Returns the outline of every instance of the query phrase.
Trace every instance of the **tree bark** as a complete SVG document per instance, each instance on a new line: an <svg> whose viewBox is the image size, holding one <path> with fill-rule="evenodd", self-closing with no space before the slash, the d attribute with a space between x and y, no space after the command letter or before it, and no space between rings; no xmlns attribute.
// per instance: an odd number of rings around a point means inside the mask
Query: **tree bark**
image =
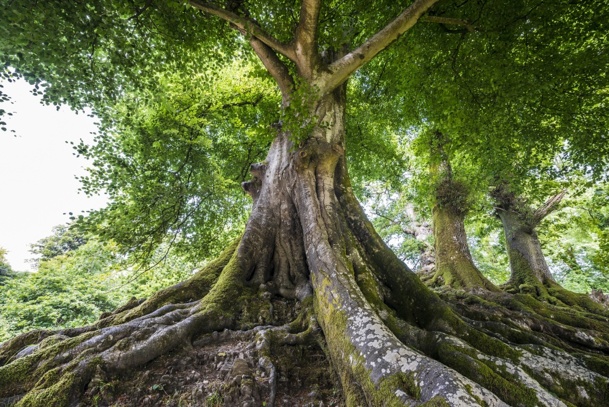
<svg viewBox="0 0 609 407"><path fill-rule="evenodd" d="M498 291L497 287L486 278L482 274L474 264L469 248L465 231L463 215L449 206L436 205L433 209L433 222L436 259L436 270L431 285L444 285L459 289L472 289L481 288L493 291Z"/></svg>
<svg viewBox="0 0 609 407"><path fill-rule="evenodd" d="M469 208L467 187L462 183L454 179L453 172L449 157L446 151L450 140L447 136L436 130L431 140L431 155L430 176L435 182L433 216L433 225L436 261L436 271L430 283L432 285L441 285L459 289L484 289L492 291L498 291L497 287L482 275L474 263L468 246L464 223L464 218Z"/></svg>
<svg viewBox="0 0 609 407"><path fill-rule="evenodd" d="M413 203L408 203L404 209L405 214L410 222L409 230L407 233L412 235L419 243L420 256L418 261L414 270L420 277L423 281L433 277L436 267L435 250L434 246L430 242L431 238L433 235L433 228L428 221L420 222L417 217Z"/></svg>
<svg viewBox="0 0 609 407"><path fill-rule="evenodd" d="M289 134L281 131L271 146L266 163L252 166L253 180L243 187L255 199L252 213L241 240L192 279L164 291L142 303L136 302L88 327L57 332L35 332L20 336L0 346L0 402L25 406L57 406L76 405L93 383L118 378L182 347L190 348L202 342L249 337L253 342L246 352L268 376L268 406L277 398L277 371L271 346L300 344L321 328L319 339L339 379L345 402L348 406L419 405L477 406L553 406L602 404L609 384L609 323L604 316L582 329L583 336L523 309L520 325L512 323L514 313L497 302L492 319L469 306L480 302L473 297L457 309L467 317L465 321L435 295L386 247L367 220L350 187L344 152L344 86L314 103L314 125L306 142L294 147ZM299 302L302 312L293 322L277 319L277 299ZM256 405L251 392L236 393L228 389L226 397L232 404ZM542 326L544 334L527 333ZM232 372L247 362L234 362ZM565 375L564 360L572 367ZM581 392L572 392L572 386L580 386Z"/></svg>
<svg viewBox="0 0 609 407"><path fill-rule="evenodd" d="M510 263L511 275L507 285L513 289L517 289L541 296L544 286L555 286L556 284L543 255L541 244L535 230L536 226L551 212L555 210L565 193L564 191L552 197L536 210L532 209L520 198L516 197L514 193L510 191L508 186L501 184L491 193L497 203L496 213L502 222L506 240L506 247Z"/></svg>
<svg viewBox="0 0 609 407"><path fill-rule="evenodd" d="M518 288L523 285L530 286L546 285L556 283L545 260L539 239L533 227L522 218L522 214L509 210L499 210L498 213L503 225L506 241L506 246L510 263L511 273L510 279L507 285Z"/></svg>

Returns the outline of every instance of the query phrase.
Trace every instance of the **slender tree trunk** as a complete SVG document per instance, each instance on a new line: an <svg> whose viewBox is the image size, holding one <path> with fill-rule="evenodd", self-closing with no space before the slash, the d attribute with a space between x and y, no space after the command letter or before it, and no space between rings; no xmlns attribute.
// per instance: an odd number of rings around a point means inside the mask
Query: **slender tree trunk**
<svg viewBox="0 0 609 407"><path fill-rule="evenodd" d="M540 296L545 293L544 286L557 286L545 260L539 239L535 230L536 226L551 212L555 210L566 192L564 191L550 198L536 210L532 209L520 198L516 197L514 193L510 191L508 185L502 184L491 193L498 205L496 212L502 222L506 240L506 246L510 263L511 275L507 286L514 290L519 290Z"/></svg>
<svg viewBox="0 0 609 407"><path fill-rule="evenodd" d="M413 203L407 203L404 209L405 215L409 221L409 225L407 233L413 236L418 243L420 256L418 261L414 269L415 273L424 281L432 278L435 271L435 249L432 243L433 229L429 222L419 220L414 207Z"/></svg>
<svg viewBox="0 0 609 407"><path fill-rule="evenodd" d="M464 218L468 210L468 192L466 186L454 179L451 165L445 149L450 140L443 133L436 131L432 140L430 174L431 178L436 180L434 195L435 204L432 211L436 261L436 271L430 285L442 285L460 289L472 289L481 288L493 291L499 291L489 280L485 278L475 265L470 252L464 225Z"/></svg>
<svg viewBox="0 0 609 407"><path fill-rule="evenodd" d="M450 286L454 288L469 289L482 288L493 291L499 291L489 280L485 278L473 262L467 241L467 237L465 232L463 215L453 208L437 205L433 209L433 222L436 259L436 272L432 283Z"/></svg>
<svg viewBox="0 0 609 407"><path fill-rule="evenodd" d="M507 285L517 288L523 286L523 290L540 285L554 284L555 282L545 260L539 239L533 227L522 219L522 214L507 210L500 210L498 213L503 225L506 241L506 246L510 263L511 273L510 279Z"/></svg>

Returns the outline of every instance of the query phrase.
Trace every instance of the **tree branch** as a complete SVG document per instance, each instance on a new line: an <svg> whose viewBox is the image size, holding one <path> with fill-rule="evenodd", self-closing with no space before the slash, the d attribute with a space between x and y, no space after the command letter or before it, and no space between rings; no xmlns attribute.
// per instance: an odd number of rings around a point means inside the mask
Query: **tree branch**
<svg viewBox="0 0 609 407"><path fill-rule="evenodd" d="M276 81L282 94L282 103L285 107L289 100L291 94L294 88L294 82L287 67L279 58L273 49L256 37L251 37L249 40L250 44L267 70Z"/></svg>
<svg viewBox="0 0 609 407"><path fill-rule="evenodd" d="M461 19L445 17L437 16L424 16L419 19L419 21L429 23L436 23L444 25L454 25L458 26L463 27L468 31L466 32L472 32L476 30L475 26L466 20L461 20Z"/></svg>
<svg viewBox="0 0 609 407"><path fill-rule="evenodd" d="M415 0L412 4L390 23L370 38L363 44L353 51L328 66L328 72L321 75L316 84L320 90L322 94L330 92L346 80L351 74L373 58L380 52L396 40L405 32L413 26L426 11L439 0Z"/></svg>
<svg viewBox="0 0 609 407"><path fill-rule="evenodd" d="M533 213L533 224L536 225L540 223L545 217L553 211L557 209L558 205L561 201L565 195L567 191L564 190L550 198Z"/></svg>
<svg viewBox="0 0 609 407"><path fill-rule="evenodd" d="M321 6L321 0L303 0L301 4L300 17L299 25L296 29L295 38L295 48L294 46L295 55L299 62L298 66L302 71L303 76L311 78L315 70L319 65L319 56L317 52L317 32L319 17Z"/></svg>
<svg viewBox="0 0 609 407"><path fill-rule="evenodd" d="M195 8L218 17L230 23L241 32L255 37L273 50L283 55L292 60L296 60L292 47L282 43L267 33L253 20L247 17L242 16L207 2L199 0L189 0L190 4Z"/></svg>

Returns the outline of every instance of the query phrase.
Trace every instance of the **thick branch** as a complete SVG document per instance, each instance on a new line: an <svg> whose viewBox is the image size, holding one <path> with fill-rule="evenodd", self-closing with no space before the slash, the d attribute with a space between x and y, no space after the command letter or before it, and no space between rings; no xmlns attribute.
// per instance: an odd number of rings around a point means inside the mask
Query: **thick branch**
<svg viewBox="0 0 609 407"><path fill-rule="evenodd" d="M435 23L445 25L454 25L458 26L463 27L468 31L466 32L472 32L476 30L475 26L466 20L459 19L455 18L436 16L422 16L419 21L429 23Z"/></svg>
<svg viewBox="0 0 609 407"><path fill-rule="evenodd" d="M328 72L323 74L318 81L317 85L323 95L333 90L347 79L351 74L373 58L381 51L387 47L401 35L413 26L426 11L439 0L416 0L394 20L356 49L328 66Z"/></svg>
<svg viewBox="0 0 609 407"><path fill-rule="evenodd" d="M313 72L319 63L319 57L317 51L317 32L320 9L321 9L321 0L303 0L301 4L300 19L299 24L296 30L295 39L295 54L299 62L298 66L303 71L302 74L306 77L312 77Z"/></svg>
<svg viewBox="0 0 609 407"><path fill-rule="evenodd" d="M558 205L566 194L566 190L564 190L550 198L533 213L533 224L536 225L554 210L557 209Z"/></svg>
<svg viewBox="0 0 609 407"><path fill-rule="evenodd" d="M218 17L230 23L236 28L241 31L255 37L272 49L293 60L294 60L294 53L291 47L282 43L269 34L264 31L256 22L249 18L238 15L232 12L207 2L199 0L190 0L190 4L195 8Z"/></svg>
<svg viewBox="0 0 609 407"><path fill-rule="evenodd" d="M291 93L294 87L294 82L287 67L278 57L274 50L263 42L255 37L251 37L249 41L252 47L268 71L276 81L282 93L282 101L283 105L286 105L289 99Z"/></svg>

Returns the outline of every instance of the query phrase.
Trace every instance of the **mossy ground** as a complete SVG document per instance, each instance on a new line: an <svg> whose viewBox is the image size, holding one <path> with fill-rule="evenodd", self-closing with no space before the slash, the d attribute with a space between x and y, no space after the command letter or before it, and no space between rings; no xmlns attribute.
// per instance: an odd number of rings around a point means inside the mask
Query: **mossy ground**
<svg viewBox="0 0 609 407"><path fill-rule="evenodd" d="M84 406L112 406L116 407L147 406L246 406L254 400L252 406L265 406L270 394L269 374L260 367L258 358L252 356L253 337L234 335L228 332L208 334L195 339L192 345L177 349L154 360L138 369L107 381L102 373L94 377L80 403ZM323 350L313 342L308 344L271 346L271 359L277 370L277 387L276 406L344 406L340 384ZM293 304L282 304L283 301L273 301L274 309L283 313L282 318L294 318L287 310L294 309Z"/></svg>

